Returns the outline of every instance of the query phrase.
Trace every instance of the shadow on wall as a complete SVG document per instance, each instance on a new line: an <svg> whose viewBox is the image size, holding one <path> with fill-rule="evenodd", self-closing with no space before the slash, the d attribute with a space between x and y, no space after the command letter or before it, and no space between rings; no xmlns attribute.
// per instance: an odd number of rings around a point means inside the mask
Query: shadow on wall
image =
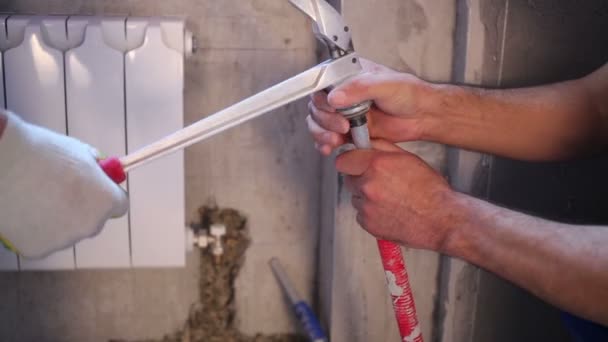
<svg viewBox="0 0 608 342"><path fill-rule="evenodd" d="M483 74L485 84L490 86L513 87L541 84L575 78L589 73L608 61L608 45L604 43L608 29L608 3L601 0L576 1L558 0L498 0L483 2L482 15L488 28ZM608 202L604 199L608 190L608 181L605 176L608 165L608 156L602 155L582 160L556 163L529 163L500 158L493 158L489 179L489 199L499 204L533 214L561 221L584 223L608 224ZM568 335L564 330L557 311L529 294L486 272L481 273L474 341L569 341ZM505 37L499 24L504 20L507 12ZM504 55L502 60L496 58L501 55L500 45L504 38Z"/></svg>

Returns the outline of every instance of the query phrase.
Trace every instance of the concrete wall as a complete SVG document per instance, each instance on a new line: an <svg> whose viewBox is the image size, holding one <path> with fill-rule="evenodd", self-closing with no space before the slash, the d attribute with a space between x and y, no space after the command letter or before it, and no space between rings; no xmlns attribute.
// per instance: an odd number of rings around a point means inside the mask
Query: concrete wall
<svg viewBox="0 0 608 342"><path fill-rule="evenodd" d="M608 47L604 45L606 28L606 6L604 1L573 2L569 1L475 0L460 2L459 23L467 23L457 39L455 81L494 87L512 87L533 85L579 77L608 61ZM606 165L606 157L600 157L576 162L535 164L479 155L464 151L452 151L450 161L450 178L456 186L477 196L506 206L553 219L580 222L606 223L606 204L602 197L607 190L603 175ZM457 260L450 260L444 264L444 290L442 294L442 341L568 341L569 337L562 326L557 310L516 287L487 272Z"/></svg>
<svg viewBox="0 0 608 342"><path fill-rule="evenodd" d="M511 0L507 1L494 1L494 6L487 2L483 11L488 22L499 15L493 13L506 13L502 35L498 36L504 48L499 69L491 61L492 52L488 51L484 69L490 77L493 70L496 74L499 85L506 87L525 86L570 79L584 75L608 61L608 47L605 43L605 33L608 29L606 1L594 0L580 2L539 0L535 1ZM533 164L498 158L492 159L488 196L490 200L503 205L557 220L604 224L608 223L608 203L604 200L608 187L605 175L608 159L605 155L581 161L561 163ZM481 275L474 339L478 341L511 341L516 338L521 341L569 341L561 326L557 310L515 287L483 271ZM518 327L517 335L513 333L513 327ZM491 322L503 322L498 325Z"/></svg>
<svg viewBox="0 0 608 342"><path fill-rule="evenodd" d="M321 284L322 314L330 326L332 341L385 341L399 339L391 304L386 289L383 270L374 238L359 228L355 220L355 213L350 204L350 195L341 186L331 166L334 158L327 158L324 182L325 199L323 221L320 276ZM396 0L377 2L359 0L341 1L343 15L352 29L355 48L362 56L400 71L413 73L431 81L449 81L451 74L455 7L452 2L434 2L410 0ZM433 336L439 266L439 255L431 252L405 249L405 256L423 334L428 340ZM416 142L402 145L407 149L419 155L439 171L445 168L445 148L435 144Z"/></svg>
<svg viewBox="0 0 608 342"><path fill-rule="evenodd" d="M186 218L194 221L198 207L214 196L219 205L234 207L247 215L253 241L236 285L237 322L242 331L250 334L294 331L295 325L267 264L270 256L278 256L300 292L310 300L313 294L318 224L320 160L305 129L306 105L301 101L186 150ZM41 1L29 0L0 1L0 11L14 13L65 14L129 14L139 16L179 15L188 17L188 26L198 39L200 51L186 62L185 122L190 123L302 71L316 63L316 45L307 19L284 0L207 0L118 0L88 1L84 0ZM112 338L156 338L182 327L192 303L196 300L198 271L196 256L189 256L187 268L178 270L94 271L10 274L0 274L0 338L4 341L100 341Z"/></svg>
<svg viewBox="0 0 608 342"><path fill-rule="evenodd" d="M221 206L232 206L248 215L253 242L237 284L237 320L244 333L293 331L294 325L265 263L272 254L280 257L303 295L317 302L325 325L330 328L333 341L391 340L397 334L372 238L356 229L346 192L341 192L330 159L321 165L304 128L305 104L301 101L186 150L186 217L194 220L197 207L213 196ZM602 32L606 32L606 6L599 0L581 2L538 0L466 0L453 1L389 0L381 2L350 0L341 4L355 36L356 49L364 56L399 70L413 72L429 80L462 82L492 86L520 86L570 78L586 73L608 59L608 50ZM186 65L186 123L190 123L317 63L316 47L306 19L282 0L56 0L0 0L0 11L19 13L185 15L202 48ZM197 294L197 258L190 254L186 269L0 274L0 341L99 341L114 338L156 338L181 327ZM469 264L432 253L408 250L406 255L425 339L435 341L518 341L567 340L555 310L501 280ZM444 148L430 144L408 144L438 169L446 170L454 187L503 204L555 218L603 223L608 219L601 196L608 188L597 176L606 166L604 158L567 164L531 165L451 149L447 163ZM323 226L317 258L318 226Z"/></svg>

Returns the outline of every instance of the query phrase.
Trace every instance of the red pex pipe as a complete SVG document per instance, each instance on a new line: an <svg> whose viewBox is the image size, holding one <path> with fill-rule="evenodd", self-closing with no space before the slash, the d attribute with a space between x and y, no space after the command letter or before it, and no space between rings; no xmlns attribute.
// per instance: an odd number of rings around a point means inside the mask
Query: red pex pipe
<svg viewBox="0 0 608 342"><path fill-rule="evenodd" d="M387 286L391 296L396 319L401 337L401 341L406 342L422 342L423 340L418 320L412 291L410 285L407 271L401 248L399 245L393 242L379 239L378 244L386 278ZM357 148L366 149L372 149L368 128L366 122L362 125L351 126L351 134L354 143ZM367 113L366 104L361 104L353 107L359 107L359 114Z"/></svg>
<svg viewBox="0 0 608 342"><path fill-rule="evenodd" d="M419 325L412 291L409 283L409 279L401 248L399 245L393 242L384 240L378 240L378 245L386 277L387 286L392 298L393 306L402 342L424 342Z"/></svg>

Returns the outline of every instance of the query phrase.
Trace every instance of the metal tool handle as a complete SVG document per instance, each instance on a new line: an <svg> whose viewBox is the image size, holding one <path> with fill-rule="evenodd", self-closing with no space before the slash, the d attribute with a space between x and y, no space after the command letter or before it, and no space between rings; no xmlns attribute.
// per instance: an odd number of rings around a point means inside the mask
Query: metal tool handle
<svg viewBox="0 0 608 342"><path fill-rule="evenodd" d="M178 131L123 157L113 157L100 161L100 165L109 177L119 184L126 179L126 172L138 166L196 143L259 116L318 91L339 83L361 72L361 67L356 54L352 53L347 56L324 62L293 77L214 114L200 120Z"/></svg>
<svg viewBox="0 0 608 342"><path fill-rule="evenodd" d="M224 131L279 107L341 82L347 78L359 73L361 69L357 56L353 53L341 58L322 63L289 79L190 125L168 136L119 159L126 172L137 166L178 150Z"/></svg>

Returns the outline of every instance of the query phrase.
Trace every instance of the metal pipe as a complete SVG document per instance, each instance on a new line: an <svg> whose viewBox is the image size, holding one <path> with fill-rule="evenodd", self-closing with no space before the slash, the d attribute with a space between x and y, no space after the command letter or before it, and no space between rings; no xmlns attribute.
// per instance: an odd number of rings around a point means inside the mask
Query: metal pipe
<svg viewBox="0 0 608 342"><path fill-rule="evenodd" d="M277 258L273 258L268 262L271 268L289 300L292 307L297 317L305 331L310 342L328 342L327 338L316 316L310 307L299 295L286 274Z"/></svg>
<svg viewBox="0 0 608 342"><path fill-rule="evenodd" d="M278 259L273 257L269 262L269 264L273 272L291 303L294 304L302 300L299 295L291 283L291 282L282 267Z"/></svg>

